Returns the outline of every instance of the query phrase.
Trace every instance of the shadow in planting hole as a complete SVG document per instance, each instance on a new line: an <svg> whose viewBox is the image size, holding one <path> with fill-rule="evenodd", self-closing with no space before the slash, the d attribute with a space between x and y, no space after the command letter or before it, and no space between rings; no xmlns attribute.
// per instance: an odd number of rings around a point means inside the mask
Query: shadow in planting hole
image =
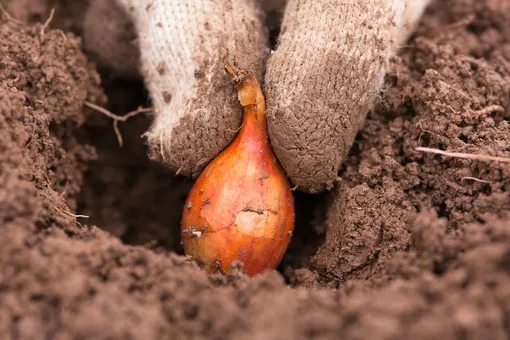
<svg viewBox="0 0 510 340"><path fill-rule="evenodd" d="M79 198L79 212L90 216L87 224L96 225L120 238L127 244L142 244L151 243L181 254L179 223L186 196L191 186L190 182L172 175L165 167L149 160L147 156L144 141L141 136L149 127L152 118L142 114L134 117L118 125L124 141L124 146L120 148L112 126L112 120L97 112L92 112L88 118L84 128L89 143L95 146L99 158L90 164L89 169L85 174L84 185ZM136 109L140 105L144 107L150 106L142 80L132 80L110 79L103 73L103 83L108 99L107 109L120 115Z"/></svg>
<svg viewBox="0 0 510 340"><path fill-rule="evenodd" d="M310 258L314 256L318 249L324 242L325 237L324 222L326 214L326 202L327 194L307 194L300 192L294 192L295 208L295 227L292 239L287 251L278 267L278 269L286 279L287 283L291 283L294 276L294 270L301 268L310 268Z"/></svg>

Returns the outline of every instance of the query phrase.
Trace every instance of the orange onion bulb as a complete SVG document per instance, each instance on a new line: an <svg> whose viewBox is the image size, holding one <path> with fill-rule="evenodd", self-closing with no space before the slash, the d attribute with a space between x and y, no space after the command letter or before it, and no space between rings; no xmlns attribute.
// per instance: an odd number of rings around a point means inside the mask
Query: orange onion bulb
<svg viewBox="0 0 510 340"><path fill-rule="evenodd" d="M190 256L209 273L226 273L235 261L243 262L243 271L251 276L268 269L274 269L280 262L289 244L294 227L294 202L289 182L270 145L267 130L264 97L256 77L250 72L237 68L224 59L226 72L237 82L238 99L244 111L242 125L238 134L232 143L209 164L199 176L191 190L185 204L181 225L181 233L185 254Z"/></svg>

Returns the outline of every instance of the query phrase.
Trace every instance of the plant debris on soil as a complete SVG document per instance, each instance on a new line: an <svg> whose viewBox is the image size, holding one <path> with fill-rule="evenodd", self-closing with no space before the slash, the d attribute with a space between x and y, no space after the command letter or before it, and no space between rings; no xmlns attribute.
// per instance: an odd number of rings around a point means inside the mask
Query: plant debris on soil
<svg viewBox="0 0 510 340"><path fill-rule="evenodd" d="M118 146L111 119L85 106L86 102L106 107L113 112L126 113L148 104L141 79L118 79L103 69L100 77L93 62L82 52L80 19L88 1L34 1L31 7L24 1L0 1L15 20L0 12L0 333L4 339L119 339L232 338L283 339L297 338L352 339L506 339L510 337L510 166L493 158L510 158L510 2L506 0L436 0L426 12L415 34L391 61L386 86L375 109L369 115L332 192L314 196L296 193L296 229L291 246L278 270L249 279L235 269L228 274L207 276L182 254L179 236L179 219L191 183L168 173L163 167L148 161L141 136L150 124L150 117L139 115L120 125L125 146ZM453 153L491 156L481 159L450 157ZM41 31L53 7L57 8L52 23ZM420 147L446 151L442 154L424 152Z"/></svg>

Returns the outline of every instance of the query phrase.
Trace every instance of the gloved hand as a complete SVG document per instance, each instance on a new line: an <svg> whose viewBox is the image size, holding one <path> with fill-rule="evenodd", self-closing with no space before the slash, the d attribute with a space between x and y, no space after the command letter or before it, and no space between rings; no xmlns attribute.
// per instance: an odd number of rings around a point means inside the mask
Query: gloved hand
<svg viewBox="0 0 510 340"><path fill-rule="evenodd" d="M131 62L126 51L136 48L127 39L128 21L120 17L120 7L134 23L140 51L140 69L151 95L156 114L148 136L151 157L164 162L174 171L187 175L198 174L235 136L240 125L242 112L233 87L222 68L221 57L226 50L240 67L251 69L262 78L267 102L269 135L276 154L294 185L306 192L318 192L332 186L338 171L382 84L388 59L406 39L429 0L289 0L285 7L276 51L270 51L264 16L264 8L282 9L285 1L225 0L118 0L116 7L111 1L97 0L90 5L86 20L96 21L94 25L85 25L85 46L97 46L88 42L99 36L106 42L115 39L126 42L120 48L96 48L95 52L113 66L129 70ZM137 51L131 51L131 57L135 59Z"/></svg>

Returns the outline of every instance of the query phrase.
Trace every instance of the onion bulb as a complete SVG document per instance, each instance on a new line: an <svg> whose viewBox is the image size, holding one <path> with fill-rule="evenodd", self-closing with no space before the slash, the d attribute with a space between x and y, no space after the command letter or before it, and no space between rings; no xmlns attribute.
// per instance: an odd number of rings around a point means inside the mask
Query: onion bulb
<svg viewBox="0 0 510 340"><path fill-rule="evenodd" d="M185 254L190 256L209 273L227 273L234 262L242 262L242 271L251 276L268 269L274 269L280 262L289 244L294 227L294 203L290 184L269 143L265 112L265 100L257 79L251 72L237 68L224 59L225 70L237 84L238 98L244 111L242 125L238 134L230 145L214 159L207 166L197 179L188 196L184 209L181 225L181 233Z"/></svg>

